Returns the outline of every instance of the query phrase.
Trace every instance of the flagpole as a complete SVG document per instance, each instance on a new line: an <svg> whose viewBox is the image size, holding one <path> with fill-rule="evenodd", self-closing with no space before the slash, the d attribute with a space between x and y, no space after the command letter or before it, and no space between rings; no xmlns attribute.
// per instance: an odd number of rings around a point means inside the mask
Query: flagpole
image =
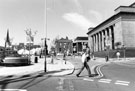
<svg viewBox="0 0 135 91"><path fill-rule="evenodd" d="M47 72L47 65L46 58L47 46L46 47L47 43L46 45L47 32L47 0L45 0L45 34L44 45L45 55L44 68L44 72Z"/></svg>

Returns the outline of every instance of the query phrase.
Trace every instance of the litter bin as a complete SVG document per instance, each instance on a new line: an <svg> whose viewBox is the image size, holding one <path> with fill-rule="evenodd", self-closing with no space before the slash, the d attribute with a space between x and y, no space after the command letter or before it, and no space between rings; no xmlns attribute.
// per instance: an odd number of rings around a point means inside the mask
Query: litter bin
<svg viewBox="0 0 135 91"><path fill-rule="evenodd" d="M105 58L106 62L109 61L109 57L107 55Z"/></svg>
<svg viewBox="0 0 135 91"><path fill-rule="evenodd" d="M39 58L42 58L42 56L40 52Z"/></svg>
<svg viewBox="0 0 135 91"><path fill-rule="evenodd" d="M39 57L35 56L35 61L34 59L35 63L38 63L38 58Z"/></svg>

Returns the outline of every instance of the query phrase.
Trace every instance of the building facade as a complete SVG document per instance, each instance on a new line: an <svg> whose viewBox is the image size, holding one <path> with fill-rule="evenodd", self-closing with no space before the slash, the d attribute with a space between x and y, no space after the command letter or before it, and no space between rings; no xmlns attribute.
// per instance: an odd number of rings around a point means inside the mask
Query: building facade
<svg viewBox="0 0 135 91"><path fill-rule="evenodd" d="M115 14L97 26L93 28L89 28L88 30L89 30L87 34L88 34L89 45L92 51L95 52L99 52L104 51L107 49L108 45L110 50L114 50L118 48L115 45L119 42L121 45L121 47L125 47L127 49L135 49L135 40L134 42L135 36L135 3L134 3L129 6L119 6L119 7L115 9Z"/></svg>
<svg viewBox="0 0 135 91"><path fill-rule="evenodd" d="M73 41L69 39L68 38L67 36L66 38L62 38L56 41L56 50L55 48L57 54L58 53L62 53L67 52L72 53L73 51L73 46L72 48L73 42Z"/></svg>
<svg viewBox="0 0 135 91"><path fill-rule="evenodd" d="M84 49L85 45L88 45L88 37L87 36L85 37L86 36L81 37L83 36L80 36L76 37L73 43L73 49L75 53L82 53L83 49Z"/></svg>

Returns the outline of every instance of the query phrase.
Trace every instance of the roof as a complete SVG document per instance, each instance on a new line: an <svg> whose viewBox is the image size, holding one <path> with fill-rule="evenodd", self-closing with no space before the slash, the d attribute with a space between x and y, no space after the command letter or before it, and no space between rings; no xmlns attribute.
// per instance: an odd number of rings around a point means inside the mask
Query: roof
<svg viewBox="0 0 135 91"><path fill-rule="evenodd" d="M111 21L116 19L122 15L123 14L135 13L135 12L129 12L125 11L121 11L117 13L112 16L101 23L95 27L93 28L90 27L88 30L90 30L86 33L88 34L93 32L102 26ZM115 9L115 11L120 8L122 7L123 8L128 8L129 6L129 8L135 4L134 2L132 5L128 6L121 6ZM133 8L134 8L134 7L133 6Z"/></svg>
<svg viewBox="0 0 135 91"><path fill-rule="evenodd" d="M76 37L75 40L88 40L88 37L84 37L78 36L80 37Z"/></svg>
<svg viewBox="0 0 135 91"><path fill-rule="evenodd" d="M135 7L135 2L133 3L128 7Z"/></svg>
<svg viewBox="0 0 135 91"><path fill-rule="evenodd" d="M62 38L58 40L56 41L58 42L72 42L72 40Z"/></svg>

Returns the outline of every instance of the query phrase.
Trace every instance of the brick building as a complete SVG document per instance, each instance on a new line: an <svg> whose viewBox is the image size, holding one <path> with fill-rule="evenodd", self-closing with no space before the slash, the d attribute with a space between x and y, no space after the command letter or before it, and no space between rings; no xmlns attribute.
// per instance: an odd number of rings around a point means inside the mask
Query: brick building
<svg viewBox="0 0 135 91"><path fill-rule="evenodd" d="M87 34L88 34L89 45L92 51L95 52L95 55L100 56L99 54L103 53L101 54L103 55L107 48L109 48L110 52L114 52L117 49L116 44L119 43L120 43L120 49L124 48L125 49L126 47L126 52L126 56L135 56L135 53L132 53L131 55L131 51L134 52L135 52L135 40L134 42L135 36L135 3L134 3L129 6L120 6L114 10L115 12L115 14L106 20L104 21L100 24L93 28L92 28L87 29L89 30ZM123 53L122 50L121 53ZM125 54L123 54L121 55L125 55Z"/></svg>
<svg viewBox="0 0 135 91"><path fill-rule="evenodd" d="M64 53L64 51L69 51L69 53L72 53L73 51L72 44L73 46L73 41L69 39L68 38L67 36L66 38L62 38L56 41L56 50L55 48L57 54L58 53Z"/></svg>

